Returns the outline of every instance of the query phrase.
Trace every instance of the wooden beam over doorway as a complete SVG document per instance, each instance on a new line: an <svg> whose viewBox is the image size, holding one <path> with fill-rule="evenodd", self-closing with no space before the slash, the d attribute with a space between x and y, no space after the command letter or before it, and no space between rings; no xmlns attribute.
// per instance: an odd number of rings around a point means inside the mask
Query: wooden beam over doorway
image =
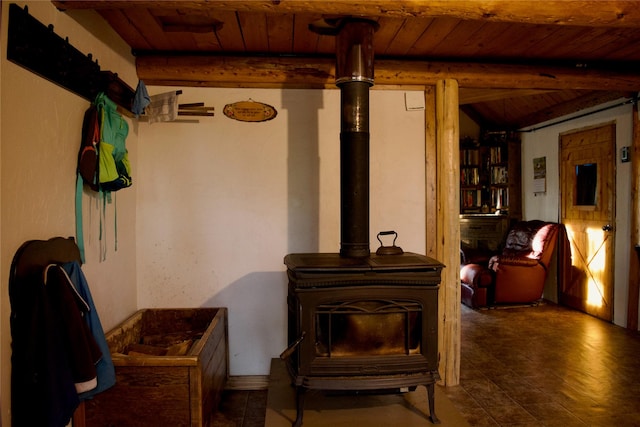
<svg viewBox="0 0 640 427"><path fill-rule="evenodd" d="M458 61L453 62L375 59L375 86L416 87L434 86L439 80L454 79L464 88L531 89L543 90L578 89L631 92L640 90L640 64L636 67L618 67L614 65L590 68L564 65L475 63ZM150 55L136 57L137 76L148 85L211 87L301 88L335 88L335 59L312 57L255 57L208 55Z"/></svg>

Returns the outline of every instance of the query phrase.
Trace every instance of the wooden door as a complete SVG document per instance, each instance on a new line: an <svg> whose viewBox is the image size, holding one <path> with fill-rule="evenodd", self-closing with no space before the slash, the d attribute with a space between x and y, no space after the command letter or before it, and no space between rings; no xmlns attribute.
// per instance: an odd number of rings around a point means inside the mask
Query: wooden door
<svg viewBox="0 0 640 427"><path fill-rule="evenodd" d="M564 134L560 136L561 154L561 221L566 227L571 249L571 267L560 284L559 299L561 304L567 305L608 321L612 321L613 311L614 227L615 211L615 123Z"/></svg>

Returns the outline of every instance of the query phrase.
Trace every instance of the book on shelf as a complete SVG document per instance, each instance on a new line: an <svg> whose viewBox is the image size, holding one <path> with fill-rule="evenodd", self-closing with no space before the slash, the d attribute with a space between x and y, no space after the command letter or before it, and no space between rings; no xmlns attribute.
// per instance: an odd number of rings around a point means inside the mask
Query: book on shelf
<svg viewBox="0 0 640 427"><path fill-rule="evenodd" d="M463 190L461 197L462 204L462 208L466 209L473 208L479 208L482 202L481 197L481 190Z"/></svg>
<svg viewBox="0 0 640 427"><path fill-rule="evenodd" d="M497 146L495 147L491 147L490 150L490 163L495 164L504 162L503 158L504 152L503 147Z"/></svg>
<svg viewBox="0 0 640 427"><path fill-rule="evenodd" d="M493 166L491 169L491 184L508 184L508 170L506 166Z"/></svg>
<svg viewBox="0 0 640 427"><path fill-rule="evenodd" d="M479 150L477 149L464 149L460 151L461 155L461 164L466 166L471 165L478 165L479 163Z"/></svg>
<svg viewBox="0 0 640 427"><path fill-rule="evenodd" d="M507 208L509 205L509 192L507 188L495 188L491 190L491 206L499 206L502 208Z"/></svg>
<svg viewBox="0 0 640 427"><path fill-rule="evenodd" d="M478 173L478 168L466 168L461 170L461 183L466 186L473 185L478 185L480 180L479 171Z"/></svg>

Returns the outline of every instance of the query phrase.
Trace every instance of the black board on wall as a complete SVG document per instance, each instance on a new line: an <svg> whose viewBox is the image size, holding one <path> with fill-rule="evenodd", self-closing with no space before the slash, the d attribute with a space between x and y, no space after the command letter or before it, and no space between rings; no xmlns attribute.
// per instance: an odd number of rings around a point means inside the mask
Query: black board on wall
<svg viewBox="0 0 640 427"><path fill-rule="evenodd" d="M134 95L134 90L124 82L114 72L101 70L97 60L93 59L92 54L86 55L71 45L68 39L64 39L55 33L52 25L46 26L29 14L27 5L23 8L12 3L9 8L9 20L7 54L8 60L74 93L90 102L94 100L98 93L105 92L107 96L126 111L130 113Z"/></svg>

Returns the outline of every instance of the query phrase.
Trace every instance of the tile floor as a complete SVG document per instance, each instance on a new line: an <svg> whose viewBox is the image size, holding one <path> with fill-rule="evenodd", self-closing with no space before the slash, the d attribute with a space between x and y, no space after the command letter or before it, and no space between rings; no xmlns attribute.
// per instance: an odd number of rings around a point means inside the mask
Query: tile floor
<svg viewBox="0 0 640 427"><path fill-rule="evenodd" d="M268 393L267 390L253 390L249 391L237 390L225 390L218 411L214 413L211 419L211 427L263 427L265 424L265 419Z"/></svg>
<svg viewBox="0 0 640 427"><path fill-rule="evenodd" d="M474 310L462 305L461 381L459 386L443 388L446 394L471 426L560 426L564 427L581 426L640 426L640 334L615 326L579 312L547 303L534 307L522 307L485 310ZM264 425L267 391L226 391L218 413L213 414L212 425L218 427L251 427Z"/></svg>

